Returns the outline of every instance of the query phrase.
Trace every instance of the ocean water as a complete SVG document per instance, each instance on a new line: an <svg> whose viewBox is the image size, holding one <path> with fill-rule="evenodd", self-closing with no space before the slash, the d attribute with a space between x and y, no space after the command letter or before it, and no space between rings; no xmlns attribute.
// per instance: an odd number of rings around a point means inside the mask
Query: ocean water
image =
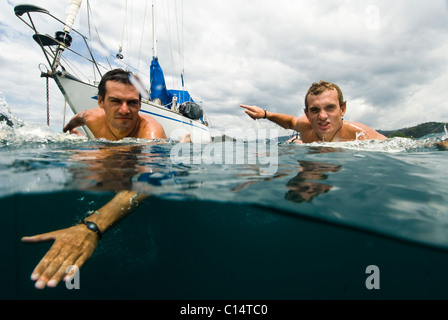
<svg viewBox="0 0 448 320"><path fill-rule="evenodd" d="M245 299L419 299L448 298L448 152L435 147L434 143L448 137L445 132L416 140L396 138L381 142L320 143L293 145L272 140L253 142L214 142L208 145L180 144L173 141L143 141L130 139L119 142L95 140L54 132L43 125L10 126L0 122L0 199L2 236L1 298L6 299ZM36 290L30 274L52 243L24 244L20 238L71 226L110 200L119 190L137 190L151 195L134 212L105 234L93 256L81 270L79 288L69 289L63 282L53 289ZM368 288L369 265L378 269L377 288Z"/></svg>

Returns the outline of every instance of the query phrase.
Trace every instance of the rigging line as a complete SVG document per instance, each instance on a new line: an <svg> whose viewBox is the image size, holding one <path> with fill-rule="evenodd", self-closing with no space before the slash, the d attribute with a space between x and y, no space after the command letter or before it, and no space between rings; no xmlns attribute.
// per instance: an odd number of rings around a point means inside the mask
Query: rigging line
<svg viewBox="0 0 448 320"><path fill-rule="evenodd" d="M162 10L166 12L167 12L167 17L165 17L165 25L167 30L169 46L170 50L171 66L171 75L172 85L174 88L175 84L175 79L174 75L175 75L174 67L175 63L174 64L173 50L171 32L171 18L170 14L169 1L167 1L167 6L168 6L167 10Z"/></svg>
<svg viewBox="0 0 448 320"><path fill-rule="evenodd" d="M90 6L90 2L91 1L87 0L87 13L88 27L89 41L89 45L92 46L91 37L91 30L90 25L91 27L90 18L90 10L91 10ZM96 75L95 68L96 67L92 66L94 79L96 82Z"/></svg>
<svg viewBox="0 0 448 320"><path fill-rule="evenodd" d="M183 21L184 17L183 4L183 0L181 0L181 13L180 22L181 23L180 30L181 28L180 33L178 30L178 39L180 35L180 39L178 40L179 44L179 58L180 62L179 63L181 82L181 86L182 90L185 90L184 81L184 56L183 39L184 33L183 35L184 28Z"/></svg>
<svg viewBox="0 0 448 320"><path fill-rule="evenodd" d="M93 22L93 24L98 41L98 42L104 49L104 46L99 35L99 33L94 21L94 17L92 8L90 4L90 1L88 0L87 3L88 23L89 36L88 40L89 44L87 49L92 52L91 53L93 59L93 50L91 50L92 46L91 25L91 19ZM95 62L88 59L92 64L93 73L94 77L94 81L97 81L96 77L97 77L95 66ZM101 74L98 75L101 76Z"/></svg>
<svg viewBox="0 0 448 320"><path fill-rule="evenodd" d="M177 83L177 87L184 87L178 82L182 80L182 48L180 39L179 22L180 18L179 20L179 12L177 4L177 0L174 0L175 6L175 18L177 37L177 55L179 60L179 64L177 64L173 67L177 69L175 74L173 71L173 77L174 75ZM181 17L183 20L183 12L181 12ZM180 77L176 76L179 73Z"/></svg>
<svg viewBox="0 0 448 320"><path fill-rule="evenodd" d="M109 51L102 41L97 27L95 22L94 19L93 11L91 7L90 2L88 2L88 9L92 18L91 20L89 17L89 33L90 31L90 24L91 26L90 20L94 21L93 22L93 25L96 35L99 45L107 52ZM94 67L94 73L95 79L96 81L96 76L95 69ZM106 55L105 57L109 64L110 66L110 63ZM93 68L95 63L95 62L93 60L92 65ZM91 36L89 39L90 43L92 39L92 37ZM91 54L92 54L93 57L93 51ZM88 48L89 50L91 49L89 48Z"/></svg>
<svg viewBox="0 0 448 320"><path fill-rule="evenodd" d="M178 53L179 61L179 73L182 77L182 51L180 39L179 25L179 21L177 5L177 0L174 0L175 4L175 16L177 35L177 45L179 49L177 53ZM178 87L179 85L179 79L178 81Z"/></svg>
<svg viewBox="0 0 448 320"><path fill-rule="evenodd" d="M181 71L183 76L182 87L184 87L184 75L185 71L184 66L184 2L185 1L181 0L181 13L182 11L181 18L181 29L182 33L181 40Z"/></svg>
<svg viewBox="0 0 448 320"><path fill-rule="evenodd" d="M88 77L83 74L73 63L64 57L61 57L61 60L64 61L66 67L70 69L71 73L73 73L77 78L81 79L80 75L76 72L78 72L86 79L88 79Z"/></svg>
<svg viewBox="0 0 448 320"><path fill-rule="evenodd" d="M121 64L122 64L127 67L129 71L131 71L135 73L137 72L137 69L133 66L127 63L122 60L121 59ZM145 77L150 78L150 75L146 74L148 73L140 72L139 75L140 77L144 76ZM113 58L113 55L112 56Z"/></svg>
<svg viewBox="0 0 448 320"><path fill-rule="evenodd" d="M179 32L178 15L177 2L178 1L174 0L174 19L177 43L177 48L179 48ZM174 62L173 64L173 78L176 82L176 88L179 88L179 80L177 76L177 66L174 65ZM179 53L180 52L176 51L177 55L175 56L178 58L180 58Z"/></svg>
<svg viewBox="0 0 448 320"><path fill-rule="evenodd" d="M125 3L124 17L123 21L123 25L121 39L119 45L119 53L121 53L123 48L124 36L126 28L126 21L127 15L128 1L126 0Z"/></svg>
<svg viewBox="0 0 448 320"><path fill-rule="evenodd" d="M89 41L91 45L91 37L90 20L90 4L89 0L87 0L87 15L88 27Z"/></svg>
<svg viewBox="0 0 448 320"><path fill-rule="evenodd" d="M66 68L70 70L71 73L79 79L85 78L84 79L89 83L91 83L91 79L81 71L81 69L74 64L71 60L66 58L63 55L60 60L63 61ZM93 65L94 63L93 61L81 55L77 55L87 61ZM108 69L108 68L104 66L100 63L96 63L97 66L102 68L107 71ZM111 70L110 64L109 63L109 70L110 68ZM108 60L107 56L106 59Z"/></svg>
<svg viewBox="0 0 448 320"><path fill-rule="evenodd" d="M177 82L177 87L182 89L182 97L178 97L184 100L185 96L184 73L184 65L183 42L183 19L184 15L183 6L183 0L181 0L181 8L180 19L179 16L179 12L177 4L177 0L174 0L175 4L175 17L177 36L177 45L178 51L177 51L179 62L178 69L175 74L173 70L174 77ZM179 72L180 77L174 76ZM179 29L179 19L181 23L180 30ZM177 67L173 67L173 69L176 68ZM181 82L179 85L179 81Z"/></svg>
<svg viewBox="0 0 448 320"><path fill-rule="evenodd" d="M140 62L142 47L144 37L144 34L146 23L147 5L148 1L144 1L146 2L145 5L144 17L142 30L141 35L140 46L138 58L137 70L137 74L139 74L140 66Z"/></svg>
<svg viewBox="0 0 448 320"><path fill-rule="evenodd" d="M181 62L180 60L181 66L182 88L183 91L186 91L185 80L184 57L185 59L184 52L184 1L182 0L181 1L181 45L180 43L181 49ZM185 95L185 93L182 94Z"/></svg>
<svg viewBox="0 0 448 320"><path fill-rule="evenodd" d="M128 53L129 53L132 47L133 39L132 37L133 33L132 31L133 27L133 20L134 22L133 16L134 8L132 4L130 7L130 19L128 24L127 22L128 40Z"/></svg>
<svg viewBox="0 0 448 320"><path fill-rule="evenodd" d="M102 67L105 70L107 70L107 68L103 66L100 62L95 61L90 58L84 56L75 51L74 51L69 48L68 49L69 51L75 55L76 55L92 64L92 65L96 64L98 67ZM71 65L70 64L74 66L74 64L69 60L67 60L63 55L61 58L67 65ZM105 59L109 62L108 58L106 55ZM110 62L109 64L109 69L111 69ZM85 75L86 79L88 79L87 75L86 77Z"/></svg>

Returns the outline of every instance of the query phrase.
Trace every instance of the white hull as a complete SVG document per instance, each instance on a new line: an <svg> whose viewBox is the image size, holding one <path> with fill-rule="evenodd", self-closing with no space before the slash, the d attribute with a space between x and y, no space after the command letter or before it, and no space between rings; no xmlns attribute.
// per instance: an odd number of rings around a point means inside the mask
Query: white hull
<svg viewBox="0 0 448 320"><path fill-rule="evenodd" d="M188 131L194 143L207 143L211 142L210 128L199 121L190 119L176 112L158 105L150 101L143 100L142 105L141 112L149 115L155 118L163 127L168 138L175 140L180 140ZM98 90L97 87L63 75L58 73L53 77L59 88L63 94L73 113L76 114L84 110L98 107L97 94ZM89 137L93 138L91 132L86 127L85 130Z"/></svg>

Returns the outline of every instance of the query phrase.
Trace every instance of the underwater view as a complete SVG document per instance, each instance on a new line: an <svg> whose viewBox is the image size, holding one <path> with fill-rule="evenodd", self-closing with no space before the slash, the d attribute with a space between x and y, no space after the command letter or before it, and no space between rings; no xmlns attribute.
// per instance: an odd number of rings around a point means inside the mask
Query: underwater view
<svg viewBox="0 0 448 320"><path fill-rule="evenodd" d="M2 236L2 274L6 276L2 286L2 299L273 299L447 299L448 239L448 152L438 148L435 143L448 137L447 132L416 139L394 138L383 141L361 141L329 143L292 144L272 139L252 141L216 141L209 144L181 143L174 141L127 139L117 142L52 132L48 127L1 121L0 126L0 192ZM51 242L31 244L22 242L22 238L73 226L106 203L123 189L149 195L134 211L104 235L92 257L81 269L76 287L60 283L56 288L36 289L30 278L33 270L51 246Z"/></svg>

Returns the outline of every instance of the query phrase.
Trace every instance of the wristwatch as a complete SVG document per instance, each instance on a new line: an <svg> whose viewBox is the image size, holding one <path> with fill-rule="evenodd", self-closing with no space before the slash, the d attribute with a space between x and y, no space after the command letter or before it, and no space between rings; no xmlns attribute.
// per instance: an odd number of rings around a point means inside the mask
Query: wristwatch
<svg viewBox="0 0 448 320"><path fill-rule="evenodd" d="M100 241L102 237L102 234L100 230L96 224L96 223L88 221L84 219L80 222L84 224L88 227L87 228L91 230L97 234L99 238Z"/></svg>

